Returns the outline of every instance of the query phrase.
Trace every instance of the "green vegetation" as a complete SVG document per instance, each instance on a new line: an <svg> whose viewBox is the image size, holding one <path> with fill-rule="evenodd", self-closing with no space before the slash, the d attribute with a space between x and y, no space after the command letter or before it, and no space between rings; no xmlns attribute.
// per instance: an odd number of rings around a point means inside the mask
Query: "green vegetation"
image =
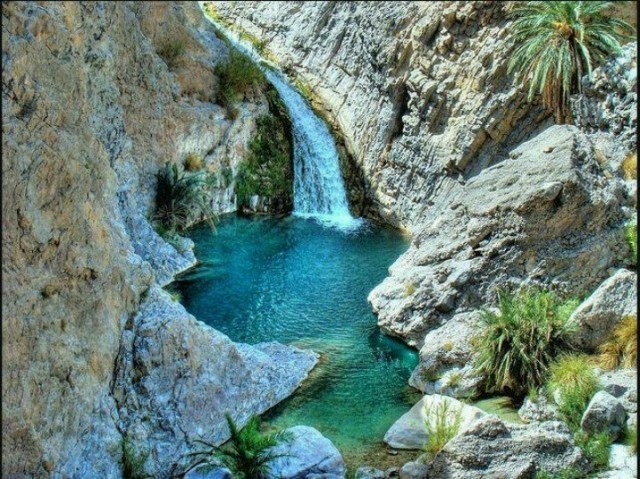
<svg viewBox="0 0 640 479"><path fill-rule="evenodd" d="M158 229L165 231L167 235L172 236L175 232L183 230L195 222L203 220L208 222L212 227L216 216L211 206L207 190L211 180L204 172L179 174L176 164L167 163L163 169L157 174L158 182L156 194L156 212L154 218Z"/></svg>
<svg viewBox="0 0 640 479"><path fill-rule="evenodd" d="M557 123L564 123L570 118L569 95L581 91L581 80L584 75L591 74L592 69L603 62L611 53L619 53L621 49L620 42L633 38L634 29L624 21L607 16L605 12L613 2L595 1L556 1L536 2L530 1L514 7L511 14L515 19L512 25L512 41L516 47L508 66L508 73L515 72L515 79L528 87L528 96L530 101L536 94L542 95L542 105L554 111Z"/></svg>
<svg viewBox="0 0 640 479"><path fill-rule="evenodd" d="M630 368L636 367L637 361L637 316L627 316L619 323L615 327L609 340L599 346L598 351L599 352L598 361L599 365L605 369L614 369L620 367Z"/></svg>
<svg viewBox="0 0 640 479"><path fill-rule="evenodd" d="M637 264L637 233L638 235L637 226L637 222L633 222L629 223L625 226L625 235L630 251L630 258L633 265Z"/></svg>
<svg viewBox="0 0 640 479"><path fill-rule="evenodd" d="M608 433L604 432L596 433L592 435L588 435L581 431L579 431L573 436L577 446L581 448L585 456L592 465L596 471L606 468L608 464L609 452L609 446L613 443L613 439Z"/></svg>
<svg viewBox="0 0 640 479"><path fill-rule="evenodd" d="M581 354L564 354L551 364L549 368L549 378L547 384L547 391L551 398L556 397L558 409L562 417L572 430L576 431L580 426L581 418L592 396L597 392L600 387L597 377L588 356Z"/></svg>
<svg viewBox="0 0 640 479"><path fill-rule="evenodd" d="M429 455L434 456L458 433L462 421L461 408L455 408L449 400L445 399L432 409L426 412L427 417L425 424L428 435L428 441L423 448Z"/></svg>
<svg viewBox="0 0 640 479"><path fill-rule="evenodd" d="M289 143L287 137L287 133L278 119L272 115L262 115L256 119L257 131L249 145L249 153L239 170L237 178L236 193L240 204L247 204L251 195L258 195L269 198L284 197L290 195L292 177L291 166L291 158L289 152Z"/></svg>
<svg viewBox="0 0 640 479"><path fill-rule="evenodd" d="M170 70L175 70L179 64L179 60L185 49L185 43L181 40L172 38L165 40L157 50L158 55L164 60Z"/></svg>
<svg viewBox="0 0 640 479"><path fill-rule="evenodd" d="M463 373L458 370L450 372L447 376L447 387L452 387L450 388L456 387L460 384L463 378Z"/></svg>
<svg viewBox="0 0 640 479"><path fill-rule="evenodd" d="M627 155L623 160L621 164L622 173L625 180L637 180L637 152L632 152Z"/></svg>
<svg viewBox="0 0 640 479"><path fill-rule="evenodd" d="M220 463L232 472L234 478L241 479L261 479L267 477L269 463L276 458L286 456L282 454L273 453L272 448L277 445L280 440L287 439L282 432L274 434L264 434L259 431L259 417L252 417L243 429L239 430L229 414L225 414L231 436L226 446L219 447L205 441L198 440L209 449L189 454L191 456L201 456L189 469L193 469L201 465Z"/></svg>
<svg viewBox="0 0 640 479"><path fill-rule="evenodd" d="M203 167L203 159L199 156L192 152L185 157L184 166L186 170L191 172L194 171L201 170Z"/></svg>
<svg viewBox="0 0 640 479"><path fill-rule="evenodd" d="M637 454L637 442L638 436L636 427L632 427L634 428L630 428L626 431L625 438L625 442L631 449L634 454Z"/></svg>
<svg viewBox="0 0 640 479"><path fill-rule="evenodd" d="M216 65L215 72L219 79L220 84L219 91L219 99L224 106L232 106L238 99L241 96L253 89L258 89L266 86L266 80L262 72L249 57L234 48L230 48L228 62Z"/></svg>
<svg viewBox="0 0 640 479"><path fill-rule="evenodd" d="M142 479L146 477L144 470L144 464L148 456L136 451L130 439L125 435L122 440L122 452L123 454L122 459L123 477L126 479Z"/></svg>
<svg viewBox="0 0 640 479"><path fill-rule="evenodd" d="M577 300L562 301L553 293L535 288L529 288L516 293L498 292L498 313L483 310L482 319L483 332L473 341L477 353L475 367L480 373L486 375L485 390L489 392L503 392L516 397L522 397L529 389L541 385L544 381L548 366L558 354L569 347L567 342L570 332L567 320L578 304Z"/></svg>

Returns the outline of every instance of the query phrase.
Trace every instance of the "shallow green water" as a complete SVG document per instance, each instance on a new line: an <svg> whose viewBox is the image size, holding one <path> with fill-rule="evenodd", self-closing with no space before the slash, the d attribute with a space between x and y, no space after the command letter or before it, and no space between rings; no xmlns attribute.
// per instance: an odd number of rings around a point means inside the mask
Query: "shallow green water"
<svg viewBox="0 0 640 479"><path fill-rule="evenodd" d="M206 228L196 228L189 233L196 244L195 253L201 264L183 275L173 286L180 291L185 308L199 319L226 334L235 341L251 343L274 340L315 350L322 355L321 363L299 391L268 414L269 422L279 427L301 424L315 427L334 442L350 463L370 454L380 454L384 432L420 397L407 386L408 377L417 363L417 353L399 342L380 333L365 297L387 274L387 269L409 245L409 239L398 231L367 223L351 233L321 226L312 220L297 217L248 219L232 216L223 218L215 234Z"/></svg>

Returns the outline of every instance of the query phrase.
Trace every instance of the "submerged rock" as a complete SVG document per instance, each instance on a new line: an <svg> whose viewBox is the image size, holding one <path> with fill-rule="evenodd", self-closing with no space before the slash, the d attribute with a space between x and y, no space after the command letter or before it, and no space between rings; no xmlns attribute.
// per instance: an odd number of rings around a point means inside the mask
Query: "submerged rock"
<svg viewBox="0 0 640 479"><path fill-rule="evenodd" d="M434 422L438 414L442 414L446 406L447 410L447 422L450 426L459 420L461 429L468 427L480 418L487 414L478 408L467 405L455 399L435 394L437 395L426 395L419 401L406 413L394 423L384 436L384 441L391 447L397 449L408 449L421 450L428 441L429 437L426 427L426 421Z"/></svg>
<svg viewBox="0 0 640 479"><path fill-rule="evenodd" d="M426 477L466 479L502 478L517 479L530 479L537 471L557 472L571 467L580 470L588 471L588 464L581 451L573 442L572 435L565 423L552 421L527 425L508 424L491 415L480 419L448 442L445 446L428 465Z"/></svg>
<svg viewBox="0 0 640 479"><path fill-rule="evenodd" d="M315 429L307 426L295 426L285 431L291 437L272 449L275 454L285 454L285 456L276 459L270 463L270 476L274 478L283 479L345 479L346 467L341 455L332 442Z"/></svg>

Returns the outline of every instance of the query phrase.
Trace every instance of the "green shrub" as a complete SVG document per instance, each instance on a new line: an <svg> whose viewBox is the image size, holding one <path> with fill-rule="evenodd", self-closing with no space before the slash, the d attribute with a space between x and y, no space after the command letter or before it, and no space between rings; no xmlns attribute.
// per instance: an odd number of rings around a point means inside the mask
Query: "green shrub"
<svg viewBox="0 0 640 479"><path fill-rule="evenodd" d="M453 406L451 400L443 399L440 403L426 413L427 418L425 424L428 436L428 440L423 449L433 457L458 433L462 422L461 408Z"/></svg>
<svg viewBox="0 0 640 479"><path fill-rule="evenodd" d="M179 174L177 165L168 163L157 175L158 181L156 193L156 211L154 219L169 235L173 235L177 231L181 231L192 224L200 220L207 221L212 227L216 216L211 205L207 189L210 183L210 178L203 172L189 174L185 173Z"/></svg>
<svg viewBox="0 0 640 479"><path fill-rule="evenodd" d="M286 436L281 432L274 434L264 434L259 431L259 417L252 417L243 429L239 430L229 414L224 414L231 434L228 444L220 448L204 440L195 440L205 445L208 449L188 454L200 458L188 468L193 469L201 465L220 463L232 472L234 478L241 479L261 479L267 477L269 463L275 459L286 455L273 453L272 449L281 440L287 440Z"/></svg>
<svg viewBox="0 0 640 479"><path fill-rule="evenodd" d="M157 51L158 55L164 60L170 70L175 70L179 63L179 59L184 52L185 48L185 45L183 41L178 39L166 39L161 45Z"/></svg>
<svg viewBox="0 0 640 479"><path fill-rule="evenodd" d="M229 58L227 62L216 65L215 72L219 79L219 98L222 104L226 106L231 106L237 101L239 96L245 94L251 89L256 89L261 88L266 84L266 80L262 72L249 57L234 48L229 48Z"/></svg>
<svg viewBox="0 0 640 479"><path fill-rule="evenodd" d="M609 459L609 446L613 443L613 439L608 433L604 432L588 435L581 431L580 431L575 434L574 438L577 446L581 448L585 456L597 472L607 467Z"/></svg>
<svg viewBox="0 0 640 479"><path fill-rule="evenodd" d="M558 411L573 431L579 429L582 416L590 400L600 387L599 382L588 356L581 354L564 354L551 364L549 368L549 377L546 388L551 399L557 396L558 402Z"/></svg>
<svg viewBox="0 0 640 479"><path fill-rule="evenodd" d="M289 154L289 146L285 131L277 119L271 115L262 115L256 120L257 132L250 142L248 155L241 165L237 176L236 193L240 204L246 204L250 196L257 195L270 198L286 196L290 194L292 181L291 162Z"/></svg>
<svg viewBox="0 0 640 479"><path fill-rule="evenodd" d="M557 123L564 122L570 118L569 95L581 91L581 80L584 75L591 74L592 68L602 63L610 54L621 52L620 42L627 39L633 39L634 28L625 22L605 15L611 2L561 1L539 2L519 2L510 14L515 18L511 27L512 41L516 47L510 59L508 69L509 73L516 71L516 79L528 87L530 101L536 93L542 95L542 103L555 113Z"/></svg>
<svg viewBox="0 0 640 479"><path fill-rule="evenodd" d="M637 264L637 222L633 221L635 222L629 223L625 226L625 235L627 242L629 246L631 261L633 265Z"/></svg>
<svg viewBox="0 0 640 479"><path fill-rule="evenodd" d="M122 440L122 453L123 451L122 461L123 477L126 479L142 479L146 477L144 470L144 464L147 458L147 455L136 451L134 446L130 439L125 435Z"/></svg>
<svg viewBox="0 0 640 479"><path fill-rule="evenodd" d="M498 291L498 302L499 312L495 313L485 310L482 315L482 332L473 342L476 353L475 369L486 376L485 387L486 392L498 392L520 397L524 396L528 390L543 384L548 366L558 354L569 347L568 340L570 330L567 321L571 313L578 305L576 299L562 302L553 293L535 288L528 288L516 293Z"/></svg>
<svg viewBox="0 0 640 479"><path fill-rule="evenodd" d="M636 366L637 362L637 316L626 316L623 320L614 327L610 339L598 347L599 354L598 359L599 365L605 369L614 369L620 367L631 368Z"/></svg>

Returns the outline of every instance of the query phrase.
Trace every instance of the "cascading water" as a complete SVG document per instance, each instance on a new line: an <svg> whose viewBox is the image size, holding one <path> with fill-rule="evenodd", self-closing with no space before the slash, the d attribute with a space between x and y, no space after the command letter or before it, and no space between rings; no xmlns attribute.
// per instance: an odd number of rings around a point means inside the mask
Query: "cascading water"
<svg viewBox="0 0 640 479"><path fill-rule="evenodd" d="M295 88L290 85L283 74L272 64L268 64L260 57L251 44L239 38L238 34L209 19L212 23L226 35L236 48L250 57L259 67L278 92L289 113L293 131L294 155L294 215L313 218L324 224L345 229L352 229L361 224L362 220L354 218L349 211L344 184L339 165L339 157L334 140L326 124L316 116L308 103Z"/></svg>

